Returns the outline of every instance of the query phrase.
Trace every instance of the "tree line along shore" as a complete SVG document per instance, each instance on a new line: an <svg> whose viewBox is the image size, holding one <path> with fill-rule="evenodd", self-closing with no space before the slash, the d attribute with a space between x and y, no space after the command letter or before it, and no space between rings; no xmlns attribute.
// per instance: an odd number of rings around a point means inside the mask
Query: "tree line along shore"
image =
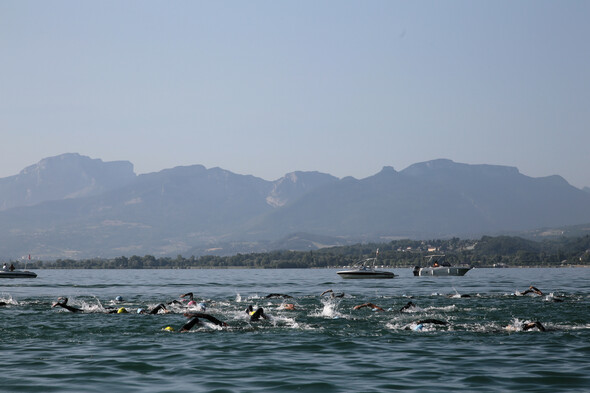
<svg viewBox="0 0 590 393"><path fill-rule="evenodd" d="M579 237L565 237L551 240L535 241L513 236L484 236L477 240L456 238L424 241L414 240L396 240L384 243L368 243L326 248L310 251L292 251L284 250L223 256L208 255L184 257L180 255L173 257L156 257L152 255L108 258L77 259L58 259L54 261L31 260L26 262L26 269L167 269L212 268L332 268L349 266L362 259L378 255L377 264L384 267L401 268L424 265L426 256L434 254L444 254L447 261L454 265L467 265L480 268L489 267L541 267L590 266L590 235ZM25 263L20 261L9 261L18 269L25 268Z"/></svg>

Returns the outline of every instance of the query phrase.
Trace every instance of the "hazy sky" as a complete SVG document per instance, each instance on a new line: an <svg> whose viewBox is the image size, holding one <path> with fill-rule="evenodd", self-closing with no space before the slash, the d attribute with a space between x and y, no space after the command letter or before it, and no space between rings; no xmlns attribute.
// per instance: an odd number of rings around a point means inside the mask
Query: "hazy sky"
<svg viewBox="0 0 590 393"><path fill-rule="evenodd" d="M416 162L445 157L463 163L517 166L523 174L535 177L559 174L576 187L590 186L590 1L582 1L180 1L0 1L0 177L10 176L46 157L73 152L108 161L131 160L138 174L184 165L200 164L273 180L295 170L316 170L338 176L368 177L389 164L399 171Z"/></svg>

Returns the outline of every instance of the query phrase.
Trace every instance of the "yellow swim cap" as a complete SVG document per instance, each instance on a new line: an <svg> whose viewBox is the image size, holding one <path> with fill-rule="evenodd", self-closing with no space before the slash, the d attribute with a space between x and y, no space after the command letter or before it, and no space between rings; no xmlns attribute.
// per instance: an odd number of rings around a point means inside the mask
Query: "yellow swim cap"
<svg viewBox="0 0 590 393"><path fill-rule="evenodd" d="M170 326L168 326L163 329L163 330L168 331L172 331L170 332L174 331L174 328Z"/></svg>
<svg viewBox="0 0 590 393"><path fill-rule="evenodd" d="M123 307L122 307L118 309L117 313L128 313L128 311Z"/></svg>

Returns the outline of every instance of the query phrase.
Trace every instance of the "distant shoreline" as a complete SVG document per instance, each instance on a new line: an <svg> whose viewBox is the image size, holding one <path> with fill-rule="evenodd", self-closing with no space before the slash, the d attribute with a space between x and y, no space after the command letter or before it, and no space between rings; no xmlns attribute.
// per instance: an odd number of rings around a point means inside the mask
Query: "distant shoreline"
<svg viewBox="0 0 590 393"><path fill-rule="evenodd" d="M206 266L202 267L192 266L187 267L146 267L142 268L120 267L41 267L33 269L35 270L233 270L237 269L252 270L286 270L299 269L310 270L341 269L349 268L351 266L317 267L304 267L292 268L270 267L255 267L233 266ZM545 266L540 266L514 266L496 267L484 266L474 267L473 270L482 269L529 269L546 268L556 269L579 268L590 268L590 265ZM413 268L408 266L404 267L389 267L385 266L384 269L393 269L404 270Z"/></svg>

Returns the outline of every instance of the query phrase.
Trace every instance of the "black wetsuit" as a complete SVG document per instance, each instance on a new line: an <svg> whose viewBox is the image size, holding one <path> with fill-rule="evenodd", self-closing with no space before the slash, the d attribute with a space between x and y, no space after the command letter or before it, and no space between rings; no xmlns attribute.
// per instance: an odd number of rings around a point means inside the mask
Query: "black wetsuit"
<svg viewBox="0 0 590 393"><path fill-rule="evenodd" d="M427 323L441 325L448 325L448 323L447 322L435 319L424 319L426 320L421 320L416 323L419 324L425 324Z"/></svg>
<svg viewBox="0 0 590 393"><path fill-rule="evenodd" d="M246 314L247 312L250 316L250 321L258 321L261 317L267 320L267 316L264 312L263 308L259 308L255 311L253 311L253 307L252 306L248 306L247 310L246 308Z"/></svg>
<svg viewBox="0 0 590 393"><path fill-rule="evenodd" d="M166 310L166 308L164 304L160 304L158 305L148 312L148 314L157 314L161 309Z"/></svg>
<svg viewBox="0 0 590 393"><path fill-rule="evenodd" d="M267 298L273 298L277 297L288 298L292 298L292 296L284 294L272 293L264 297Z"/></svg>
<svg viewBox="0 0 590 393"><path fill-rule="evenodd" d="M227 324L208 314L200 313L188 313L184 316L191 318L180 330L182 332L188 331L196 324L200 322L199 318L207 319L209 321L219 326L227 326Z"/></svg>
<svg viewBox="0 0 590 393"><path fill-rule="evenodd" d="M540 322L536 321L535 322L523 324L522 329L523 331L527 331L531 329L536 328L540 331L546 331L545 327L540 323Z"/></svg>
<svg viewBox="0 0 590 393"><path fill-rule="evenodd" d="M179 297L183 297L182 298L188 297L190 301L191 300L192 302L193 298L193 293L191 292L184 294Z"/></svg>
<svg viewBox="0 0 590 393"><path fill-rule="evenodd" d="M399 310L401 312L403 312L410 309L415 309L417 307L414 303L410 301Z"/></svg>
<svg viewBox="0 0 590 393"><path fill-rule="evenodd" d="M533 286L530 286L529 289L525 290L522 294L523 295L525 295L529 293L534 293L541 296L543 295L543 292L541 291L537 288Z"/></svg>
<svg viewBox="0 0 590 393"><path fill-rule="evenodd" d="M74 307L67 305L68 299L69 298L61 298L51 307L55 307L58 306L66 309L71 312L83 312L83 310L79 308Z"/></svg>

